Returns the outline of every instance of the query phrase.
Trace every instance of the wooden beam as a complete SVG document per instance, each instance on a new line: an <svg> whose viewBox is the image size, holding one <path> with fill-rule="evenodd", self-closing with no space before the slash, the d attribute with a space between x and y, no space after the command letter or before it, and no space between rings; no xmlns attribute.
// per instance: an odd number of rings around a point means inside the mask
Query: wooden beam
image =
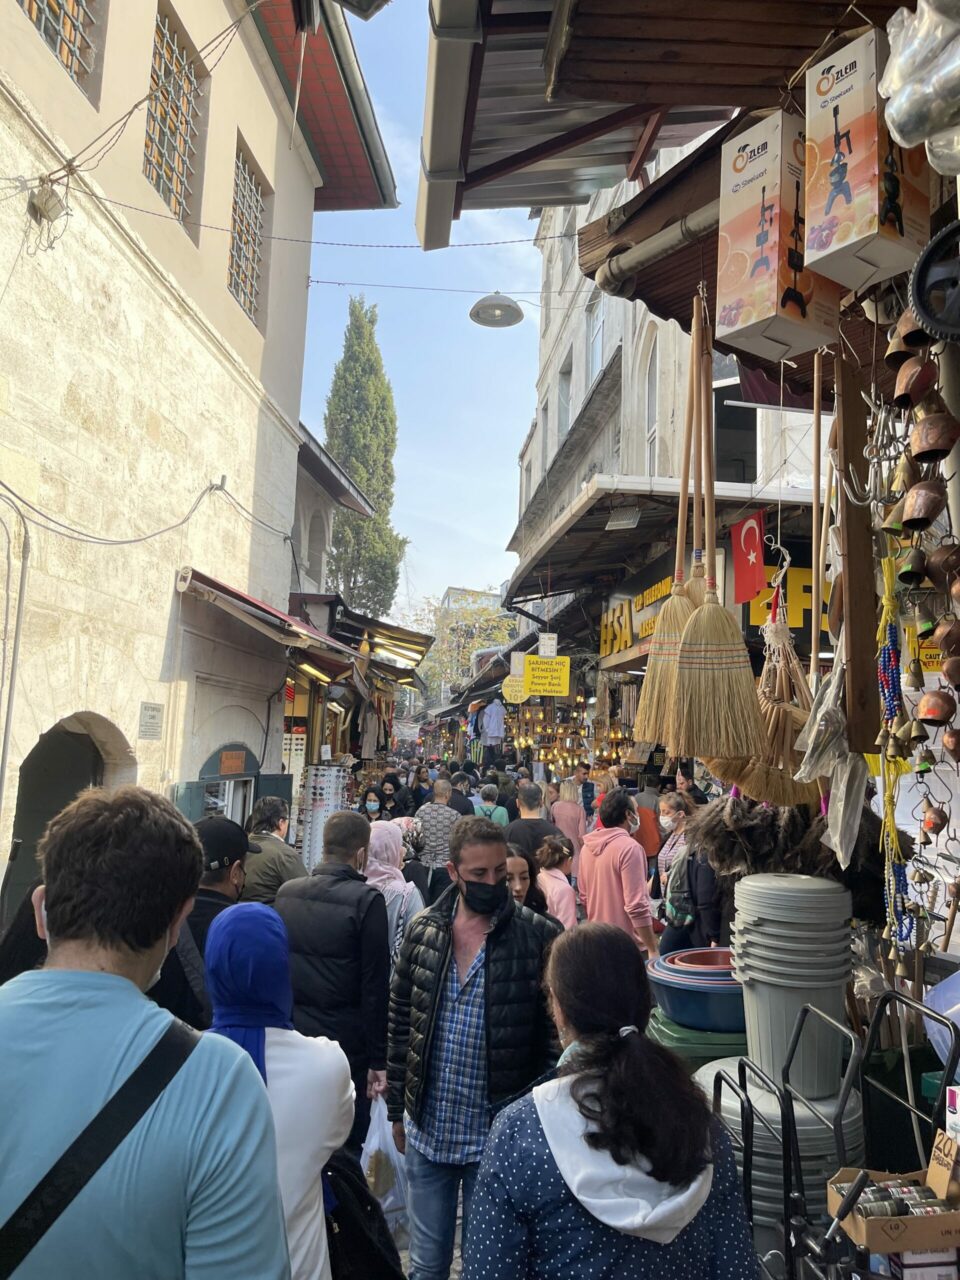
<svg viewBox="0 0 960 1280"><path fill-rule="evenodd" d="M664 109L655 112L647 119L633 155L627 167L627 180L636 182L643 177L643 170L666 115Z"/></svg>
<svg viewBox="0 0 960 1280"><path fill-rule="evenodd" d="M559 77L556 88L556 98L571 98L602 102L633 103L648 113L663 106L682 106L763 108L779 105L781 89L771 86L743 85L730 86L685 84L681 82L644 85L629 83L618 83L605 79L582 77L578 68L575 75Z"/></svg>
<svg viewBox="0 0 960 1280"><path fill-rule="evenodd" d="M594 121L482 167L467 175L463 184L465 192L505 176L521 171L542 160L560 155L583 143L588 142L637 122L649 115L651 108L631 106L614 112Z"/></svg>
<svg viewBox="0 0 960 1280"><path fill-rule="evenodd" d="M675 30L676 38L656 39L648 36L626 39L597 38L593 32L572 40L568 58L593 62L620 62L640 65L661 64L673 66L729 64L733 60L753 66L781 68L791 74L798 66L796 41L772 41L765 32L758 32L756 41L751 41L749 33L731 31L731 24L714 24L725 30L726 41L706 39L698 24L689 23L684 29L686 39Z"/></svg>
<svg viewBox="0 0 960 1280"><path fill-rule="evenodd" d="M461 136L460 167L462 172L466 174L472 147L486 47L487 33L484 25L491 18L492 0L483 0L480 12L482 39L474 48L471 58L464 116L464 123ZM454 199L453 219L458 221L461 215L464 192L464 182L458 182Z"/></svg>
<svg viewBox="0 0 960 1280"><path fill-rule="evenodd" d="M859 488L866 486L868 465L864 455L868 437L867 411L861 392L863 385L860 372L850 361L836 357L836 393L839 471L837 484L843 580L845 682L848 744L851 751L867 754L874 751L880 720L876 667L877 610L873 566L873 541L870 508L857 505L849 498L847 482Z"/></svg>

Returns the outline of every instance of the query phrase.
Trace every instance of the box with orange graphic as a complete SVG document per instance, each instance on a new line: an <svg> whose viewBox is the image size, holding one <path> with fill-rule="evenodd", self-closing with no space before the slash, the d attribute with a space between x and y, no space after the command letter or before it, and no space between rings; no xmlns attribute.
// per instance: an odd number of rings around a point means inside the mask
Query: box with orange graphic
<svg viewBox="0 0 960 1280"><path fill-rule="evenodd" d="M903 149L893 141L886 127L877 86L888 52L885 34L873 29L809 69L806 76L806 167L807 263L850 289L859 289L910 269L930 235L930 177L924 148Z"/></svg>
<svg viewBox="0 0 960 1280"><path fill-rule="evenodd" d="M804 136L802 119L776 111L727 142L722 148L716 334L723 342L769 360L785 359L835 341L838 335L840 287L810 271L804 258Z"/></svg>

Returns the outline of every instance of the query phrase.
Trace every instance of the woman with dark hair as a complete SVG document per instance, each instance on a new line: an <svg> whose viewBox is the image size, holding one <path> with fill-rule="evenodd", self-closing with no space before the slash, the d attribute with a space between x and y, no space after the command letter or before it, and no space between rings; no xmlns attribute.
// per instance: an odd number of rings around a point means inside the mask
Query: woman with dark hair
<svg viewBox="0 0 960 1280"><path fill-rule="evenodd" d="M546 896L538 883L538 865L534 856L526 852L517 845L508 843L507 872L507 882L514 901L540 915L548 915Z"/></svg>
<svg viewBox="0 0 960 1280"><path fill-rule="evenodd" d="M389 820L391 816L387 811L385 795L380 787L376 785L369 785L362 790L357 810L371 822Z"/></svg>
<svg viewBox="0 0 960 1280"><path fill-rule="evenodd" d="M473 1194L464 1259L464 1280L664 1280L757 1280L758 1268L730 1140L711 1116L707 1102L679 1059L644 1035L652 1002L642 954L627 934L610 925L585 924L558 937L551 947L545 977L552 1012L564 1049L556 1077L505 1109L492 1127Z"/></svg>
<svg viewBox="0 0 960 1280"><path fill-rule="evenodd" d="M413 812L413 797L396 772L389 772L383 775L380 787L384 797L384 811L391 820L397 818L411 816Z"/></svg>
<svg viewBox="0 0 960 1280"><path fill-rule="evenodd" d="M416 767L411 788L413 803L413 812L415 813L426 803L432 800L432 781L429 768L424 763Z"/></svg>

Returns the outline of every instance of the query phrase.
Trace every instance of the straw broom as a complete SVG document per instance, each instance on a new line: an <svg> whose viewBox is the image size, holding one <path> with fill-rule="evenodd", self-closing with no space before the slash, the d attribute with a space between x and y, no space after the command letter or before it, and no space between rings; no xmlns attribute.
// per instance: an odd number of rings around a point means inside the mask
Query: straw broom
<svg viewBox="0 0 960 1280"><path fill-rule="evenodd" d="M696 414L693 444L693 489L694 495L693 518L693 541L691 573L686 585L686 593L694 608L700 607L704 602L706 593L705 572L703 558L703 494L702 471L702 409ZM697 357L695 349L691 357L691 367L697 367ZM697 395L697 404L700 399L700 390L698 382ZM710 393L712 397L712 379Z"/></svg>
<svg viewBox="0 0 960 1280"><path fill-rule="evenodd" d="M699 379L696 375L701 326L700 297L695 296L693 310L690 369L688 381L678 513L675 571L671 594L657 615L632 733L636 742L661 742L674 701L676 689L676 658L681 635L694 607L688 598L684 582L688 491L694 423L699 407Z"/></svg>
<svg viewBox="0 0 960 1280"><path fill-rule="evenodd" d="M716 585L716 525L714 487L711 333L706 323L700 352L705 518L706 598L686 623L679 649L677 665L677 696L668 747L684 756L703 758L761 757L765 744L755 684L740 626L718 599Z"/></svg>

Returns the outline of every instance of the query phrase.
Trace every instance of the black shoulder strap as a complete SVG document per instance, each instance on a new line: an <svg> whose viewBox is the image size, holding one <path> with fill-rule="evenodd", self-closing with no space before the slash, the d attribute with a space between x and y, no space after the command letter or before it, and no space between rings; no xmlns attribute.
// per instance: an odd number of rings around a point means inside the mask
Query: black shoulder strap
<svg viewBox="0 0 960 1280"><path fill-rule="evenodd" d="M212 1005L206 989L204 962L188 920L181 926L175 950L190 988L199 1005L207 1026L212 1022Z"/></svg>
<svg viewBox="0 0 960 1280"><path fill-rule="evenodd" d="M200 1035L175 1018L160 1040L0 1228L0 1280L7 1280L69 1205L109 1158L161 1094L200 1041Z"/></svg>

